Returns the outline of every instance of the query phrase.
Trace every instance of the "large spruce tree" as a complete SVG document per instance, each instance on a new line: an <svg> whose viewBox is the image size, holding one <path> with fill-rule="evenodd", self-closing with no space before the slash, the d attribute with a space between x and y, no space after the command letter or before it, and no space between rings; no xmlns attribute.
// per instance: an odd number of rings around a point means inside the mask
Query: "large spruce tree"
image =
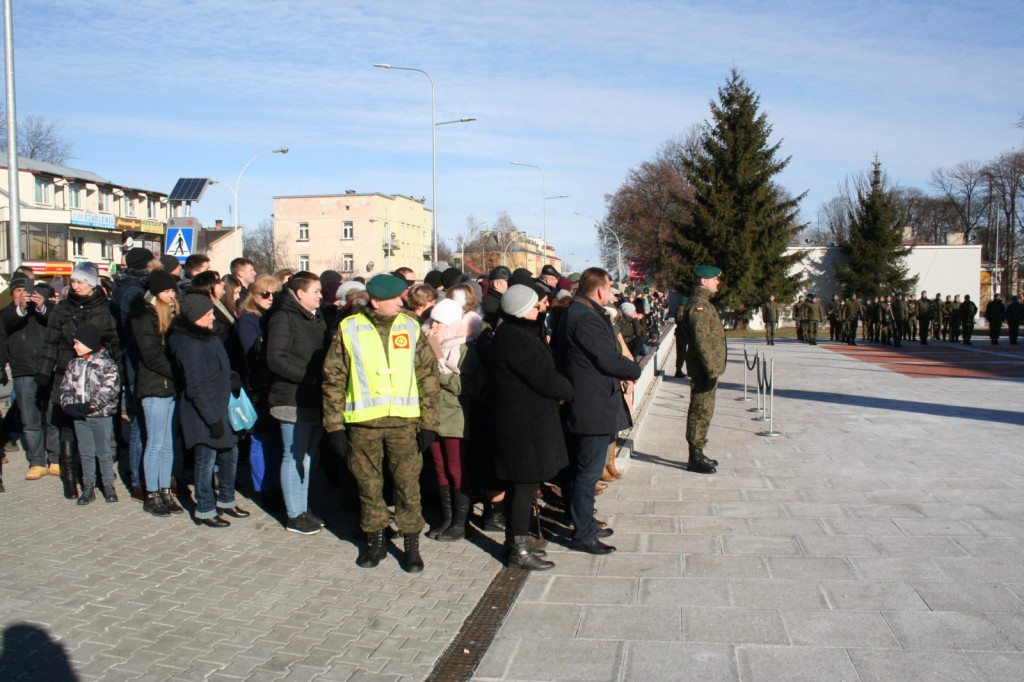
<svg viewBox="0 0 1024 682"><path fill-rule="evenodd" d="M863 298L900 292L912 293L918 277L909 277L905 259L912 247L903 245L905 220L897 190L890 186L882 170L880 161L876 158L873 162L870 178L856 182L856 195L850 203L848 218L849 232L839 242L839 246L846 258L846 266L838 263L835 267L836 278L842 285L844 295L848 296L854 293Z"/></svg>
<svg viewBox="0 0 1024 682"><path fill-rule="evenodd" d="M759 112L760 99L734 68L725 85L719 88L717 102L710 103L712 120L705 122L699 144L693 153L681 158L687 179L694 192L692 197L680 196L687 218L675 222L672 246L683 265L677 268L679 277L685 281L692 279L694 267L710 263L723 269L721 290L716 300L721 308L733 311L742 324L771 293L783 301L792 297L801 285L800 274L790 274L804 254L785 252L790 240L804 227L797 222L798 204L804 195L792 198L773 179L788 165L790 158L777 158L780 143L770 144L771 127L765 114Z"/></svg>

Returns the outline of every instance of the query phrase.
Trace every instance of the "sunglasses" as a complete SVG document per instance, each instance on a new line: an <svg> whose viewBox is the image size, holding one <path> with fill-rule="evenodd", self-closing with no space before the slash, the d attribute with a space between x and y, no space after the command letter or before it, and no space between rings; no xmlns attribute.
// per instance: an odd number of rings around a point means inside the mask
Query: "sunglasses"
<svg viewBox="0 0 1024 682"><path fill-rule="evenodd" d="M269 299L273 296L273 292L267 291L262 291L257 293L257 294L260 298L265 300Z"/></svg>

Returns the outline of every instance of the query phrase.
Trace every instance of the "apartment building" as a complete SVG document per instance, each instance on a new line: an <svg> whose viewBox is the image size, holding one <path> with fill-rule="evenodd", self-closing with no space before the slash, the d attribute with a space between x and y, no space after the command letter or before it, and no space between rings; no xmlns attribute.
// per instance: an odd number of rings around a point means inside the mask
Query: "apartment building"
<svg viewBox="0 0 1024 682"><path fill-rule="evenodd" d="M351 190L342 195L310 196L274 196L274 234L279 258L295 267L317 273L330 269L338 270L346 278L361 275L366 277L408 266L421 277L428 270L431 259L431 213L424 205L424 201L396 194L360 193Z"/></svg>
<svg viewBox="0 0 1024 682"><path fill-rule="evenodd" d="M163 242L168 220L175 213L180 214L180 206L172 206L166 193L114 184L95 173L19 157L18 164L22 262L44 275L68 275L75 262L87 260L97 263L103 270L114 270L120 262L122 251L133 246L144 246L158 255L163 252ZM10 199L8 191L9 167L7 153L0 154L0 272L10 273L7 225L10 219Z"/></svg>

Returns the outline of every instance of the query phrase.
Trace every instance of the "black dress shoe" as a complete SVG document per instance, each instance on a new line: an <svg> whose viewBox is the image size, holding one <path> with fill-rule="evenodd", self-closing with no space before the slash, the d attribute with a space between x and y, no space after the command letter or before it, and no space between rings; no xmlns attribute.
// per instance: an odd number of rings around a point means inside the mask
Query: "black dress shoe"
<svg viewBox="0 0 1024 682"><path fill-rule="evenodd" d="M226 514L235 518L245 518L250 516L251 513L239 507L227 508L217 507L218 514Z"/></svg>
<svg viewBox="0 0 1024 682"><path fill-rule="evenodd" d="M202 518L198 521L203 525L213 528L220 528L227 527L231 525L228 521L219 516L211 518Z"/></svg>
<svg viewBox="0 0 1024 682"><path fill-rule="evenodd" d="M605 527L598 530L595 536L599 539L604 539L612 536L614 532L613 529Z"/></svg>
<svg viewBox="0 0 1024 682"><path fill-rule="evenodd" d="M570 549L597 555L605 555L617 551L615 547L603 543L596 538L588 542L574 541L570 544Z"/></svg>

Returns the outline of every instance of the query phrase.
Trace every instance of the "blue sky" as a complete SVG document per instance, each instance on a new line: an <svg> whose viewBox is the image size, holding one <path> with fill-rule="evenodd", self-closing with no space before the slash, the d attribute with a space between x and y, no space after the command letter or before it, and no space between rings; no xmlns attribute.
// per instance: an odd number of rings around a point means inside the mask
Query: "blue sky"
<svg viewBox="0 0 1024 682"><path fill-rule="evenodd" d="M506 210L520 229L541 234L541 173L509 164L510 160L544 167L549 195L571 195L548 203L548 237L560 254L577 267L598 262L594 227L575 211L603 218L606 195L618 189L629 169L652 157L661 145L709 116L708 104L735 65L759 94L783 154L793 158L779 181L793 194L809 192L800 209L810 223L844 177L868 169L876 152L893 181L926 189L931 170L967 160L986 161L1022 142L1024 131L1014 127L1024 109L1024 2L788 2L574 1L560 2L352 2L237 0L115 2L52 0L44 4L14 0L18 111L58 118L75 147L71 166L93 171L117 183L168 192L179 176L210 177L233 184L244 163L261 151L288 145L290 154L262 157L247 170L240 189L242 224L253 225L270 216L274 195L383 192L431 198L429 81L419 73L372 68L378 62L428 70L436 83L437 121L475 116L477 122L438 127L438 219L442 238L462 232L469 216L489 223ZM231 191L214 185L192 212L205 223L230 219Z"/></svg>

